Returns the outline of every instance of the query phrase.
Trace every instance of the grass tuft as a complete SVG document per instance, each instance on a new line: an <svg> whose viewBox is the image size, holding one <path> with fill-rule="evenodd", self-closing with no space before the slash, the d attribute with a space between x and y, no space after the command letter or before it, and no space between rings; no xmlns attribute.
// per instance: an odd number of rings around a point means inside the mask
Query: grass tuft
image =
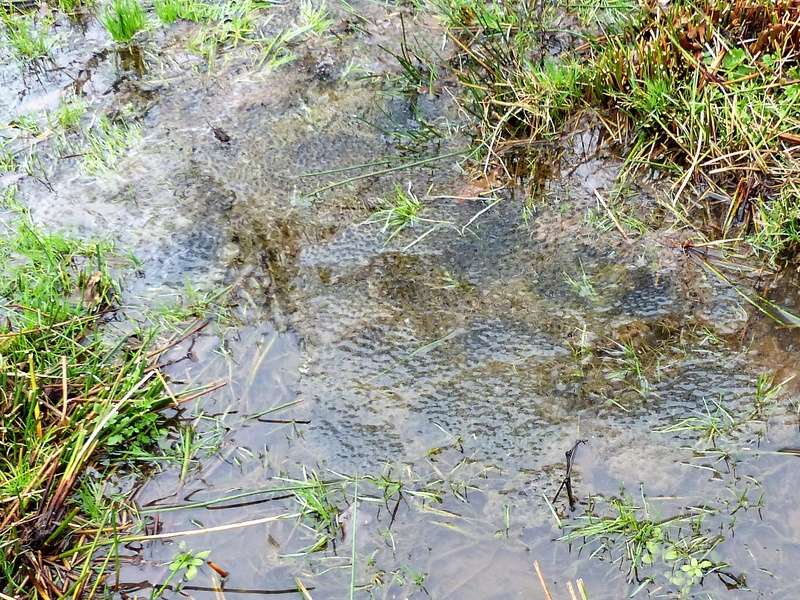
<svg viewBox="0 0 800 600"><path fill-rule="evenodd" d="M324 0L315 6L311 0L301 0L299 12L300 18L300 26L316 35L321 35L331 26L333 22L329 17L327 7Z"/></svg>
<svg viewBox="0 0 800 600"><path fill-rule="evenodd" d="M32 16L7 13L4 9L0 8L0 17L4 23L6 41L14 56L19 60L25 62L40 60L49 56L51 43L49 39L45 28L49 26L49 20L43 19L38 25Z"/></svg>
<svg viewBox="0 0 800 600"><path fill-rule="evenodd" d="M79 597L98 587L100 579L91 563L92 551L102 537L129 526L125 497L111 491L104 481L127 463L122 453L152 446L165 430L158 411L175 401L158 370L158 352L153 352L154 331L142 330L130 336L115 333L111 319L120 290L108 263L113 249L106 243L88 243L39 231L26 219L0 240L0 407L4 418L0 433L0 533L0 592L7 597ZM77 555L71 559L61 558L66 552Z"/></svg>
<svg viewBox="0 0 800 600"><path fill-rule="evenodd" d="M254 43L257 29L257 21L260 10L271 5L261 0L229 0L220 4L210 5L208 14L203 14L203 20L208 22L203 25L189 41L189 50L206 58L209 64L213 63L219 52L225 48L234 48L244 43ZM263 39L264 43L271 45L268 39ZM198 6L198 3L190 2L191 5Z"/></svg>
<svg viewBox="0 0 800 600"><path fill-rule="evenodd" d="M404 230L416 224L423 206L418 197L409 190L403 190L400 186L396 186L393 195L383 200L378 210L371 216L369 223L381 223L383 232L389 234L388 242Z"/></svg>
<svg viewBox="0 0 800 600"><path fill-rule="evenodd" d="M75 130L79 127L81 119L86 112L87 108L86 101L76 97L74 98L62 100L57 108L54 112L54 116L55 122L62 130L67 131Z"/></svg>
<svg viewBox="0 0 800 600"><path fill-rule="evenodd" d="M141 133L141 127L135 123L113 122L106 117L102 117L95 128L86 134L87 142L87 147L84 153L82 168L87 175L98 175L110 172L129 147L139 140Z"/></svg>
<svg viewBox="0 0 800 600"><path fill-rule="evenodd" d="M576 16L584 29L574 31L573 43L554 57L550 49L553 16L545 10L531 11L525 2L482 3L471 0L438 0L439 11L459 52L454 62L463 87L462 106L475 117L475 145L481 149L484 170L497 166L519 176L520 165L532 172L542 154L542 144L555 145L591 112L605 130L606 145L615 149L625 161L618 178L621 184L631 175L648 174L655 168L671 179L667 202L687 213L688 222L714 239L747 239L751 250L778 266L800 253L796 199L800 178L800 36L796 35L800 6L792 0L730 2L713 0L661 3L627 0L594 0L590 2L565 2L569 14L558 17L563 25Z"/></svg>
<svg viewBox="0 0 800 600"><path fill-rule="evenodd" d="M178 20L183 20L195 22L205 22L214 19L218 11L218 7L208 3L197 0L156 0L154 7L156 14L161 21L166 24L171 24Z"/></svg>
<svg viewBox="0 0 800 600"><path fill-rule="evenodd" d="M0 174L5 173L11 173L16 171L18 167L17 160L13 151L10 147L9 143L6 139L0 138Z"/></svg>
<svg viewBox="0 0 800 600"><path fill-rule="evenodd" d="M145 10L139 0L112 0L105 8L102 15L101 21L115 42L126 44L130 42L137 33L145 29L147 22Z"/></svg>

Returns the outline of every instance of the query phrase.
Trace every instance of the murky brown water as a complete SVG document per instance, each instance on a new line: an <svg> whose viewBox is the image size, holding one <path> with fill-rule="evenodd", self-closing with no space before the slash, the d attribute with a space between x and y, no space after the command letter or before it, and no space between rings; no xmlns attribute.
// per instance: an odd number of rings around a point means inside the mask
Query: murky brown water
<svg viewBox="0 0 800 600"><path fill-rule="evenodd" d="M715 443L723 458L696 441L700 434L655 432L719 402L736 415L753 405L758 374L773 370L783 379L796 371L797 337L749 316L740 296L674 247L675 233L657 232L629 242L585 222L596 190L610 187L614 164L590 155L573 173L557 175L531 219L523 222L520 202L503 193L482 202L453 159L346 185L311 198L306 193L349 172L314 178L301 175L389 157L392 165L417 158L398 156L393 140L366 124L418 126L408 97L386 94L385 77L398 69L380 46L398 48L400 10L365 0L351 3L359 18L336 5L333 33L306 39L294 49L299 60L274 70L256 66L246 47L219 58L213 71L183 50L190 24L151 34L145 48L145 74L125 69L93 22L84 31L59 20L66 50L55 53L59 69L21 78L18 66L6 63L1 104L4 118L57 105L59 95L78 77L96 115L129 106L142 120L142 136L110 173L97 178L81 175L77 158L47 161L45 178L20 177L22 197L36 219L51 227L114 239L142 259L141 277L126 284L130 303L169 301L189 282L203 290L232 284L237 320L212 326L195 339L188 358L169 368L175 382L228 381L227 386L182 414L218 452L199 452L183 482L179 465L168 465L141 488L136 500L158 532L188 531L298 512L298 503L282 491L179 510L158 510L161 505L200 503L250 491L280 488L314 470L324 480L383 475L403 482L405 492L384 502L377 486L362 480L355 511L353 483L332 486L331 501L342 511L337 541L318 553L302 553L318 539L305 520L291 518L184 538L189 549L211 551L210 559L230 572L221 592L207 567L175 597L218 598L299 597L298 579L313 598L346 598L354 579L357 598L544 598L532 561L539 562L554 598L570 598L566 583L582 577L591 598L625 598L641 586L628 580L620 551L592 554L598 545L554 541L561 533L548 505L564 475L564 454L578 438L589 442L578 450L573 479L580 505L570 514L563 495L554 506L566 524L594 504L599 514L610 514L606 499L624 493L657 520L685 512L708 513L700 529L725 538L708 556L730 576L709 575L688 597L800 598L793 567L800 554L800 514L793 491L800 485L797 457L774 451L800 445L793 388L772 402L762 419ZM166 578L178 545L171 540L126 547L117 596L144 598ZM425 202L424 223L391 241L369 220L372 205L396 186L409 187ZM419 97L417 107L428 118L459 123L446 89L438 98ZM661 566L638 574L655 578L635 596L679 597ZM406 16L409 31L436 47L442 36L430 18ZM630 343L640 352L641 376L626 367L614 342ZM292 3L274 9L264 31L279 31L297 12ZM566 280L586 272L595 292L582 294ZM462 148L467 142L455 134L429 154ZM347 64L375 73L373 79L342 75ZM224 128L231 141L217 140L208 125ZM436 221L437 230L407 247ZM440 493L441 504L420 494ZM734 576L741 590L726 589Z"/></svg>

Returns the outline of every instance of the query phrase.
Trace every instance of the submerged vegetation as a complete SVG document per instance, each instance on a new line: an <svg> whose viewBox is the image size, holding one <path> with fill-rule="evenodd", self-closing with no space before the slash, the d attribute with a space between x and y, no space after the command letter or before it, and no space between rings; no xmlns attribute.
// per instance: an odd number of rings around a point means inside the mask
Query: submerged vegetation
<svg viewBox="0 0 800 600"><path fill-rule="evenodd" d="M584 501L581 514L574 519L562 520L556 515L557 523L561 529L560 541L575 544L589 552L591 557L617 564L633 588L632 597L646 589L667 587L675 591L668 597L692 598L705 578L712 575L730 589L744 589L747 585L746 576L725 560L726 553L718 549L734 529L740 512L763 509L766 500L757 474L745 474L739 464L741 455L756 447L765 434L768 417L777 411L776 401L785 382L777 383L772 374L766 373L757 378L751 403L706 402L703 410L654 430L660 434L678 435L692 443L684 449L690 454L687 465L714 474L709 481L704 481L703 503L683 505L680 498L671 495L648 499L642 488L640 500L634 500L621 491L619 495L607 498L591 495Z"/></svg>
<svg viewBox="0 0 800 600"><path fill-rule="evenodd" d="M795 164L800 108L796 2L689 0L414 0L410 2L353 2L242 0L60 0L2 14L6 51L22 64L44 65L43 80L67 73L53 44L76 11L106 28L83 68L43 101L20 102L0 138L1 211L7 225L0 246L0 598L112 597L147 590L151 598L197 591L234 594L344 597L336 574L347 573L349 596L435 597L451 580L410 563L422 546L433 569L451 549L524 561L546 546L530 490L553 484L553 449L573 423L611 450L595 464L597 490L569 489L569 520L545 497L565 543L619 566L629 596L688 597L713 576L731 587L744 587L744 578L730 573L733 515L764 506L759 480L739 469L738 455L760 447L780 387L771 375L758 378L753 405L742 405L735 368L715 371L706 364L740 357L694 309L709 305L692 282L677 282L644 251L634 260L620 251L604 256L567 238L583 226L559 203L567 232L525 231L492 209L509 197L497 185L534 181L526 192L541 193L555 157L571 153L572 135L590 130L622 159L617 181L586 217L587 225L639 242L669 213L732 249L740 241L778 267L800 251L800 181ZM174 283L186 276L182 306L122 306L122 281L128 265L110 246L43 232L22 207L42 190L82 219L81 192L88 192L92 227L134 227L152 262L164 260L164 297L181 296ZM392 42L391 19L433 9L442 18L450 44L434 26L432 54L453 50L456 56L428 58L399 19L395 74L368 51L374 30ZM635 469L675 465L681 461L726 487L716 495L704 480L687 491L666 481L662 496L634 498L613 488ZM205 536L252 527L267 553L260 564L240 565ZM164 496L134 498L134 476L158 464L170 469ZM214 387L187 389L198 372L234 383L209 411L186 403ZM378 116L381 138L367 142L344 121L343 107ZM635 206L639 181L656 181L665 193L645 224ZM411 160L372 156L356 167L326 168L354 145L363 153L387 147ZM252 568L275 567L290 578L253 591L239 586ZM298 166L326 169L302 176L344 176L301 197L292 170ZM654 437L682 458L646 456L650 440L629 442L629 429ZM354 210L385 244L408 240L390 252L347 225ZM340 473L347 459L371 464L387 460L381 475ZM468 161L485 181L466 183L448 159ZM471 119L466 125L441 106L452 96ZM292 77L269 79L271 69L298 60ZM229 312L215 305L231 289L241 303ZM455 151L455 143L471 126L475 145ZM448 233L448 248L426 244L440 230ZM206 291L204 278L232 283L222 291ZM251 226L281 233L247 241ZM311 197L349 186L329 204ZM137 54L146 68L134 69L121 57ZM410 511L425 515L409 527L401 521ZM110 198L118 214L95 214ZM569 455L578 482L586 466ZM122 581L140 567L147 580ZM670 297L685 284L687 304ZM352 100L375 82L374 96ZM248 325L230 325L242 310Z"/></svg>
<svg viewBox="0 0 800 600"><path fill-rule="evenodd" d="M677 590L680 598L685 598L696 584L700 583L704 577L729 566L709 559L713 551L724 539L722 535L710 533L704 526L702 513L689 513L661 519L652 517L643 495L642 506L637 506L629 499L613 498L608 501L610 515L596 516L589 512L569 525L565 533L560 539L567 542L581 542L592 547L592 554L616 562L623 559L628 570L627 575L631 582L644 582L637 590L654 581L654 577L645 575L646 571L662 576Z"/></svg>
<svg viewBox="0 0 800 600"><path fill-rule="evenodd" d="M86 148L83 158L83 170L90 175L96 175L108 172L113 168L126 150L140 138L141 133L139 124L128 122L113 122L105 117L101 117L96 127L86 133Z"/></svg>

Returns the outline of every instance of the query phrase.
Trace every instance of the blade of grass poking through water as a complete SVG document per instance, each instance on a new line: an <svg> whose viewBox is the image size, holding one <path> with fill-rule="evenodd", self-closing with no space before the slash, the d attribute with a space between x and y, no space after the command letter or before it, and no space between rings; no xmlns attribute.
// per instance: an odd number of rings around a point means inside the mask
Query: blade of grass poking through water
<svg viewBox="0 0 800 600"><path fill-rule="evenodd" d="M547 600L552 600L552 597L548 589L539 564L538 561L534 561L533 565L544 594L544 598Z"/></svg>
<svg viewBox="0 0 800 600"><path fill-rule="evenodd" d="M300 174L299 177L304 178L340 173L370 167L385 165L388 167L392 161L391 157L380 160L371 162L325 170Z"/></svg>
<svg viewBox="0 0 800 600"><path fill-rule="evenodd" d="M258 495L277 493L293 492L304 489L310 489L318 486L320 484L316 483L305 485L300 485L280 486L239 492L203 501L190 502L182 504L162 505L149 506L139 510L139 514L149 514L197 508L209 508L217 505ZM346 483L350 480L344 477L343 479L327 480L320 482L326 486L337 485ZM222 509L226 507L218 507Z"/></svg>
<svg viewBox="0 0 800 600"><path fill-rule="evenodd" d="M57 558L62 559L81 554L98 546L103 546L115 544L129 544L135 542L146 542L198 536L244 528L282 520L294 519L302 515L298 513L284 513L265 517L215 526L202 528L164 533L122 536L112 539L106 539L86 545L73 548L58 555Z"/></svg>
<svg viewBox="0 0 800 600"><path fill-rule="evenodd" d="M313 599L308 589L298 577L295 577L295 583L297 587L297 591L299 591L302 596L303 600L313 600Z"/></svg>
<svg viewBox="0 0 800 600"><path fill-rule="evenodd" d="M358 494L358 489L359 479L357 474L354 479L354 494L352 518L351 537L351 572L349 592L349 600L354 600L355 596L356 582L356 543L358 523L358 503L359 499Z"/></svg>

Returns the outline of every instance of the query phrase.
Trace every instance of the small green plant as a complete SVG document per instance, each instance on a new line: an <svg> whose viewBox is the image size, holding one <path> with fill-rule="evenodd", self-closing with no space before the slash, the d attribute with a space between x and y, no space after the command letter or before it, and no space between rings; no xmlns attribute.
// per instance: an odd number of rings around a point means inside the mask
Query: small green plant
<svg viewBox="0 0 800 600"><path fill-rule="evenodd" d="M141 127L133 123L113 122L106 117L102 117L95 128L87 134L87 147L84 153L83 162L83 171L89 175L98 175L112 170L117 162L127 150L131 146L141 137Z"/></svg>
<svg viewBox="0 0 800 600"><path fill-rule="evenodd" d="M301 517L303 524L312 531L317 539L311 546L303 551L309 553L325 549L331 541L335 540L339 527L338 515L340 511L333 500L331 486L321 480L315 472L308 473L304 467L302 480L296 480L297 487L293 491L296 500L300 507Z"/></svg>
<svg viewBox="0 0 800 600"><path fill-rule="evenodd" d="M188 278L184 283L184 289L176 299L171 294L168 302L156 305L153 309L147 311L147 319L158 324L163 329L179 332L182 325L193 320L200 319L213 318L214 322L221 325L231 324L233 317L225 298L230 289L228 287L204 291L197 288Z"/></svg>
<svg viewBox="0 0 800 600"><path fill-rule="evenodd" d="M698 435L698 441L703 445L715 446L718 438L732 435L739 424L732 414L719 402L713 402L713 409L704 401L704 411L694 416L690 416L668 426L656 430L657 432L664 433L692 432Z"/></svg>
<svg viewBox="0 0 800 600"><path fill-rule="evenodd" d="M680 570L675 572L670 578L670 582L677 586L683 590L691 587L701 580L709 570L713 567L713 563L706 559L699 559L692 557L685 563L681 565Z"/></svg>
<svg viewBox="0 0 800 600"><path fill-rule="evenodd" d="M800 205L797 201L800 190L800 182L787 180L778 197L773 199L770 203L759 201L758 206L759 210L755 218L755 230L749 239L752 246L765 255L771 265L776 266L800 250Z"/></svg>
<svg viewBox="0 0 800 600"><path fill-rule="evenodd" d="M283 40L286 34L280 35L272 41L265 39L256 40L253 35L256 30L258 10L269 5L259 0L230 0L215 6L202 20L209 22L199 29L189 40L189 49L193 52L205 57L211 65L221 49L228 47L235 47L243 43L265 43L269 47L275 44L277 40Z"/></svg>
<svg viewBox="0 0 800 600"><path fill-rule="evenodd" d="M86 102L78 98L72 98L67 100L62 100L58 107L54 112L55 124L64 131L70 131L78 128L81 119L85 113L87 108Z"/></svg>
<svg viewBox="0 0 800 600"><path fill-rule="evenodd" d="M194 579L197 575L199 568L204 565L205 561L210 554L210 550L195 552L187 548L186 543L179 543L180 550L168 565L169 573L165 581L154 593L153 598L160 598L163 593L169 586L172 581L177 577L182 582L188 582Z"/></svg>
<svg viewBox="0 0 800 600"><path fill-rule="evenodd" d="M25 208L18 198L18 188L14 185L10 185L4 189L0 195L0 207L13 211L19 214L25 214Z"/></svg>
<svg viewBox="0 0 800 600"><path fill-rule="evenodd" d="M517 13L499 4L487 3L482 0L434 0L433 3L438 13L442 16L449 27L458 29L478 25L490 33L496 33L513 28L519 28L520 20Z"/></svg>
<svg viewBox="0 0 800 600"><path fill-rule="evenodd" d="M0 138L0 173L6 173L15 172L17 169L17 161L14 153L6 140Z"/></svg>
<svg viewBox="0 0 800 600"><path fill-rule="evenodd" d="M418 219L423 206L420 200L409 189L405 190L399 186L395 187L394 194L381 202L380 207L372 216L369 222L382 223L382 231L389 234L387 241L391 240L405 229L414 226Z"/></svg>
<svg viewBox="0 0 800 600"><path fill-rule="evenodd" d="M27 154L21 164L22 171L28 176L42 180L47 180L48 178L47 166L40 153L33 148L29 148Z"/></svg>
<svg viewBox="0 0 800 600"><path fill-rule="evenodd" d="M660 433L692 433L697 435L697 451L717 450L718 442L731 442L747 432L759 436L763 434L764 422L768 417L770 408L782 389L782 384L775 383L773 373L763 373L757 378L752 407L746 411L743 407L735 409L726 407L721 401L713 401L711 406L705 400L703 411L662 428L654 430ZM724 445L719 451L726 451Z"/></svg>
<svg viewBox="0 0 800 600"><path fill-rule="evenodd" d="M168 449L154 453L148 451L147 447L152 447L153 443L143 443L137 440L128 444L126 448L120 452L120 456L131 460L147 462L166 462L179 465L180 471L179 478L183 483L193 465L197 464L198 456L210 457L220 449L224 433L224 429L221 418L204 417L200 415L190 423L180 425L174 435L169 435L172 441ZM203 420L210 420L212 424L212 429L208 431L202 431L198 428ZM159 430L157 434L155 430L150 435L155 439L167 435L167 431ZM126 433L125 436L135 440L132 433ZM165 446L162 441L161 447Z"/></svg>
<svg viewBox="0 0 800 600"><path fill-rule="evenodd" d="M146 25L146 14L140 0L111 0L103 12L101 21L115 42L128 44L137 33L145 29Z"/></svg>
<svg viewBox="0 0 800 600"><path fill-rule="evenodd" d="M637 14L639 9L638 0L593 0L588 2L581 0L564 0L565 8L576 15L584 26L599 26L606 30L619 31L622 25L626 23Z"/></svg>
<svg viewBox="0 0 800 600"><path fill-rule="evenodd" d="M754 402L754 411L757 415L762 416L767 407L782 393L784 382L776 382L775 377L773 373L766 372L759 375L756 382L756 386Z"/></svg>
<svg viewBox="0 0 800 600"><path fill-rule="evenodd" d="M7 42L15 56L21 61L33 61L45 58L49 55L50 44L45 27L49 27L49 20L43 19L38 25L32 16L26 15L16 15L0 12L5 28Z"/></svg>
<svg viewBox="0 0 800 600"><path fill-rule="evenodd" d="M81 481L79 487L77 488L75 502L79 507L82 513L88 517L92 522L101 522L106 520L109 512L115 510L115 504L120 505L126 501L124 497L118 494L109 494L108 491L109 486L104 482L88 475Z"/></svg>
<svg viewBox="0 0 800 600"><path fill-rule="evenodd" d="M614 498L608 501L609 515L600 517L590 513L582 516L567 526L565 534L559 540L571 542L581 541L585 546L595 547L591 555L605 557L612 561L622 558L627 566L629 581L654 581L658 574L678 588L682 598L687 596L693 586L717 567L708 556L723 539L721 535L710 535L704 532L702 518L698 516L680 515L655 521L649 514L646 506L640 507L625 499ZM645 577L644 570L653 575Z"/></svg>
<svg viewBox="0 0 800 600"><path fill-rule="evenodd" d="M29 114L24 114L17 117L12 123L14 127L32 136L40 135L41 131L41 127L36 116Z"/></svg>
<svg viewBox="0 0 800 600"><path fill-rule="evenodd" d="M181 0L156 0L154 4L154 9L158 18L162 23L171 24L175 22L180 16L184 2Z"/></svg>
<svg viewBox="0 0 800 600"><path fill-rule="evenodd" d="M612 381L625 381L632 377L635 381L634 390L642 396L646 396L650 389L650 384L647 378L642 360L640 356L641 350L637 349L633 343L629 342L621 343L611 339L612 347L605 351L608 359L615 367L608 374L608 378Z"/></svg>
<svg viewBox="0 0 800 600"><path fill-rule="evenodd" d="M582 264L580 264L581 272L580 277L576 279L571 275L565 272L563 274L565 280L575 294L582 298L593 300L597 299L598 295L594 286L590 278L585 271Z"/></svg>
<svg viewBox="0 0 800 600"><path fill-rule="evenodd" d="M420 51L411 49L406 41L405 33L398 53L387 50L395 59L401 67L400 74L389 76L388 83L390 84L389 91L395 93L412 95L424 92L432 94L435 87L435 83L439 76L436 66L435 61L425 55Z"/></svg>
<svg viewBox="0 0 800 600"><path fill-rule="evenodd" d="M300 26L316 35L321 35L330 27L333 22L328 16L326 2L323 0L315 7L312 0L301 0L299 12L300 18Z"/></svg>

